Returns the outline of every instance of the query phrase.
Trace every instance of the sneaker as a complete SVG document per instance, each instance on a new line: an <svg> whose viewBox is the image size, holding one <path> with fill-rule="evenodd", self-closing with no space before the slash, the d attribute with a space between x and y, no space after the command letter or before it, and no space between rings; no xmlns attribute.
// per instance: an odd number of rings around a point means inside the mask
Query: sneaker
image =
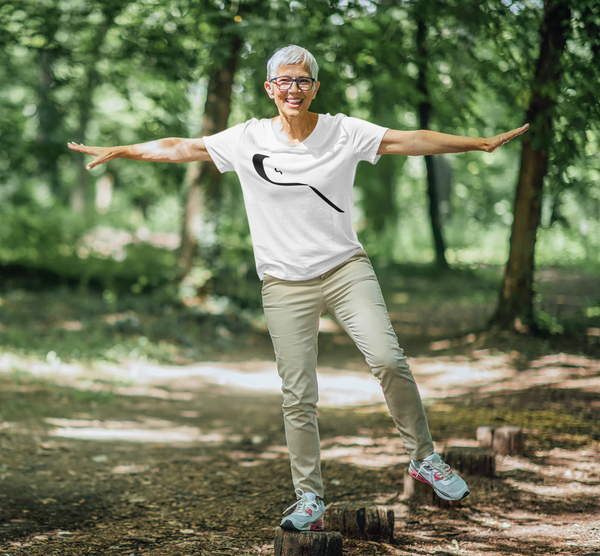
<svg viewBox="0 0 600 556"><path fill-rule="evenodd" d="M445 500L460 500L468 496L469 490L464 480L450 470L450 466L443 461L439 454L435 453L421 461L411 460L409 471L410 475L415 479L430 485L438 496Z"/></svg>
<svg viewBox="0 0 600 556"><path fill-rule="evenodd" d="M280 527L284 529L299 531L323 531L323 516L325 512L325 506L322 500L316 500L316 495L310 492L306 493L301 489L298 488L294 490L300 498L297 502L286 509L283 513L287 513L290 509L295 508L293 513L283 518Z"/></svg>

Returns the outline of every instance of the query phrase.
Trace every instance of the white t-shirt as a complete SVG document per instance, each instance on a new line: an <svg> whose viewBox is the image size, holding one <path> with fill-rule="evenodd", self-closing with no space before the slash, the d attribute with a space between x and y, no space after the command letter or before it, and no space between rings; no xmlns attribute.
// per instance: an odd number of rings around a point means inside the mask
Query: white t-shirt
<svg viewBox="0 0 600 556"><path fill-rule="evenodd" d="M334 116L320 114L315 128L308 138L298 145L287 145L276 139L270 119L253 119L203 139L209 153L220 172L236 171L240 179L253 243L257 272L261 280L265 273L276 278L295 281L312 279L335 267L354 255L362 248L352 227L353 197L353 184L358 162L364 160L375 164L381 157L376 153L387 129L365 121L340 114Z"/></svg>

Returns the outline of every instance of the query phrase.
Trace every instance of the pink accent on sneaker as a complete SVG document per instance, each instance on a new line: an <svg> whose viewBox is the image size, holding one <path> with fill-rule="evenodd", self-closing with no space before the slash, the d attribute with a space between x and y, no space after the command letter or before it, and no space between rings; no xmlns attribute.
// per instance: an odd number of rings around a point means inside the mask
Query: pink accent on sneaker
<svg viewBox="0 0 600 556"><path fill-rule="evenodd" d="M434 486L432 485L423 477L416 471L411 469L409 472L410 474L414 479L427 484L431 486Z"/></svg>
<svg viewBox="0 0 600 556"><path fill-rule="evenodd" d="M312 509L308 508L304 510L306 511L305 512L311 516L313 515L313 513Z"/></svg>
<svg viewBox="0 0 600 556"><path fill-rule="evenodd" d="M439 472L435 472L434 477L434 479L437 481L442 480L445 478Z"/></svg>
<svg viewBox="0 0 600 556"><path fill-rule="evenodd" d="M324 529L323 522L324 521L318 521L318 522L311 524L310 529L312 531L321 531Z"/></svg>

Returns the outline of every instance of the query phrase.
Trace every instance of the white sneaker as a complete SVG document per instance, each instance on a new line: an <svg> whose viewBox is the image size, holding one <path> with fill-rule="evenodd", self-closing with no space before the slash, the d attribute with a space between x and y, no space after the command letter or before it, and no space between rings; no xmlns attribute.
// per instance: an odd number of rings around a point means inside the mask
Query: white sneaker
<svg viewBox="0 0 600 556"><path fill-rule="evenodd" d="M300 498L296 503L292 505L283 512L284 514L295 507L294 512L288 516L284 517L280 525L281 528L290 530L303 531L323 531L323 516L325 512L325 506L322 500L316 500L316 495L310 492L306 493L301 489L298 488L294 490Z"/></svg>
<svg viewBox="0 0 600 556"><path fill-rule="evenodd" d="M450 470L450 466L443 461L439 454L435 453L421 461L411 460L409 471L410 475L415 479L430 485L438 496L445 500L460 500L468 496L469 490L464 480Z"/></svg>

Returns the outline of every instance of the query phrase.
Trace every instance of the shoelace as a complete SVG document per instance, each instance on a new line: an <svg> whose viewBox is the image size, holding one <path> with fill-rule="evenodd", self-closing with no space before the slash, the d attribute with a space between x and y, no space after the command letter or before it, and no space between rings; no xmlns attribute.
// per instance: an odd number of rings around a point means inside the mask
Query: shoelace
<svg viewBox="0 0 600 556"><path fill-rule="evenodd" d="M426 464L431 467L437 471L442 475L443 479L447 479L451 477L453 473L450 468L450 466L440 459L438 460L428 460L421 462L421 466L419 467L418 474L421 475L420 471L422 467Z"/></svg>
<svg viewBox="0 0 600 556"><path fill-rule="evenodd" d="M300 512L304 511L308 507L314 511L319 511L319 506L317 501L310 501L305 498L305 494L303 490L297 487L294 492L302 497L284 511L283 514L286 514L291 508L296 508L295 512Z"/></svg>

